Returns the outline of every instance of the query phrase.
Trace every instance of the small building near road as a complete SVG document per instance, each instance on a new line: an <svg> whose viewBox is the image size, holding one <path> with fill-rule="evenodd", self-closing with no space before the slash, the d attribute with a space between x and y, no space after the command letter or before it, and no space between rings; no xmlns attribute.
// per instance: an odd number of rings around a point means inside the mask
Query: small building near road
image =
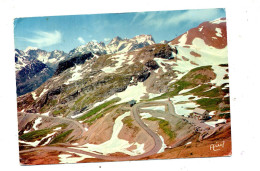
<svg viewBox="0 0 260 171"><path fill-rule="evenodd" d="M207 110L199 108L195 108L193 112L193 118L200 120L204 120L209 119L210 115L209 117L209 112Z"/></svg>

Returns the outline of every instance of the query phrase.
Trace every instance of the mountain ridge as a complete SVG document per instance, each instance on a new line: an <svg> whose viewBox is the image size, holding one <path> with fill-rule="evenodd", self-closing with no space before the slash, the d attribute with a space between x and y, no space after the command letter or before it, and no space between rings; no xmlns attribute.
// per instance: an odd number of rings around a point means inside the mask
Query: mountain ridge
<svg viewBox="0 0 260 171"><path fill-rule="evenodd" d="M126 39L123 39L118 36L114 37L106 46L103 41L99 43L95 41L88 42L87 44L79 46L76 48L75 48L69 52L69 56L77 55L89 52L100 54L107 54L120 53L129 52L145 46L151 45L155 43L151 35L139 35L130 39L124 38Z"/></svg>
<svg viewBox="0 0 260 171"><path fill-rule="evenodd" d="M93 41L89 42L85 45L78 46L78 47L71 50L67 55L64 51L56 50L50 52L34 47L27 47L24 51L17 49L15 49L16 72L18 75L24 67L30 64L35 59L36 59L47 65L53 70L56 70L59 65L59 63L73 58L76 56L88 54L90 52L95 55L118 53L132 51L139 48L155 43L151 35L139 35L129 39L123 39L118 36L112 39L110 43L106 45L102 42L98 43ZM52 77L53 72L48 72L50 75L47 77ZM18 89L17 92L21 92ZM25 90L24 93L28 93ZM18 93L20 95L22 94ZM33 89L28 89L31 90Z"/></svg>

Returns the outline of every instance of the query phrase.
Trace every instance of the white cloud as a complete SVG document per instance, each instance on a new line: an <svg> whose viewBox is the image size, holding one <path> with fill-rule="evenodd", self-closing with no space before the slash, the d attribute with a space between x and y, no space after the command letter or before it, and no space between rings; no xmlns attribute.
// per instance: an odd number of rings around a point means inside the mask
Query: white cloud
<svg viewBox="0 0 260 171"><path fill-rule="evenodd" d="M86 43L84 39L82 37L78 37L77 39L81 44L85 44Z"/></svg>
<svg viewBox="0 0 260 171"><path fill-rule="evenodd" d="M107 42L111 40L110 38L104 38L104 41Z"/></svg>
<svg viewBox="0 0 260 171"><path fill-rule="evenodd" d="M171 18L170 23L174 23L179 24L181 22L185 21L189 22L193 22L205 20L210 20L216 16L218 16L219 10L217 9L211 10L213 9L206 9L202 10L194 10L186 11L186 12L182 14L177 17Z"/></svg>
<svg viewBox="0 0 260 171"><path fill-rule="evenodd" d="M132 25L134 22L136 22L137 18L138 18L143 15L145 15L145 12L139 12L135 13L135 14L131 22Z"/></svg>
<svg viewBox="0 0 260 171"><path fill-rule="evenodd" d="M91 41L97 43L98 41L94 39Z"/></svg>
<svg viewBox="0 0 260 171"><path fill-rule="evenodd" d="M38 47L46 47L56 44L60 43L62 39L62 36L60 32L56 30L52 32L37 31L33 33L35 33L35 34L33 38L25 38L26 41L33 43Z"/></svg>
<svg viewBox="0 0 260 171"><path fill-rule="evenodd" d="M200 22L215 19L215 17L219 16L220 12L220 9L204 9L202 10L189 10L182 13L180 13L176 15L165 15L167 12L166 13L162 11L163 12L158 12L148 13L144 19L143 20L143 24L150 26L156 27L157 28L172 25L178 25L182 22L185 22L185 24L190 24L196 22Z"/></svg>

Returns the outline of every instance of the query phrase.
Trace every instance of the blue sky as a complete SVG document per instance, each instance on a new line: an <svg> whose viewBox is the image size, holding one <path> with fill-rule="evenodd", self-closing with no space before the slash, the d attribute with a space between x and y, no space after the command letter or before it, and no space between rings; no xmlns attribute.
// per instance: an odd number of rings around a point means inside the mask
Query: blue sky
<svg viewBox="0 0 260 171"><path fill-rule="evenodd" d="M124 38L131 38L137 35L144 34L152 35L156 43L162 40L171 40L190 29L197 26L204 21L209 21L226 16L225 9L219 8L217 9L185 10L169 11L144 12L134 13L93 14L89 15L54 16L46 17L17 18L14 22L14 30L15 48L23 50L28 46L37 47L49 51L56 50L62 50L68 52L74 48L90 41L101 41L108 43L113 38L117 36Z"/></svg>

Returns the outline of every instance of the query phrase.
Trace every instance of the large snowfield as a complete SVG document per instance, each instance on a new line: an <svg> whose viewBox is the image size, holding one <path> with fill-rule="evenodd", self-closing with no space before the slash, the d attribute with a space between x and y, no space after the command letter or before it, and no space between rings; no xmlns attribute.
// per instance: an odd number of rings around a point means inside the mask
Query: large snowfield
<svg viewBox="0 0 260 171"><path fill-rule="evenodd" d="M176 61L178 66L173 66L173 70L176 70L182 72L182 73L186 73L192 69L197 67L200 66L204 66L213 65L211 66L222 64L226 64L228 63L227 52L227 45L225 48L221 49L214 48L213 46L208 46L203 40L199 38L195 38L192 43L192 45L185 45L189 47L189 48L183 46L186 42L186 37L188 33L187 31L180 39L180 43L176 45L168 44L173 48L177 47L178 51L177 57L181 60L180 60ZM196 57L192 55L191 54L192 51L197 53L202 56ZM182 56L183 56L190 60L188 61L183 60L182 61ZM217 30L220 35L221 31L219 28L218 30ZM197 65L192 64L190 61L191 61L197 64Z"/></svg>

